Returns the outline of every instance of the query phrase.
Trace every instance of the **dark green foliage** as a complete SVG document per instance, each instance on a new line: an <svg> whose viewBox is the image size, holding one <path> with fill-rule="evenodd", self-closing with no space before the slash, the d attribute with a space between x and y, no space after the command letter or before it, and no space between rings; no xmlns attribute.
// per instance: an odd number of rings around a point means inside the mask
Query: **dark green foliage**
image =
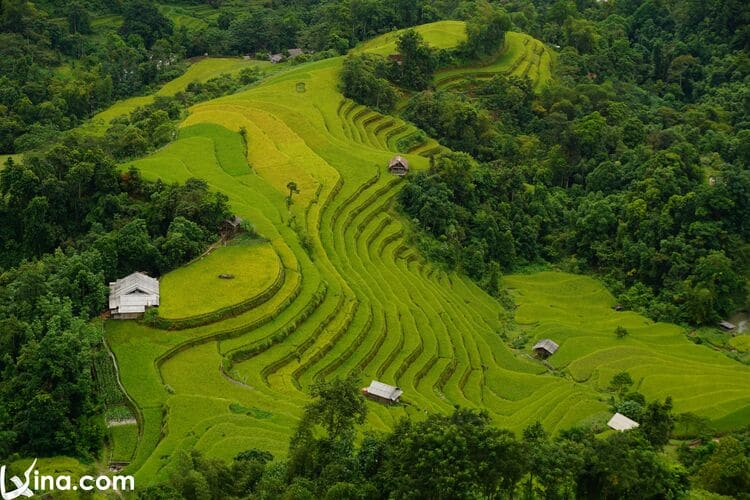
<svg viewBox="0 0 750 500"><path fill-rule="evenodd" d="M123 14L123 23L119 30L120 34L127 38L132 35L139 36L147 48L151 48L155 41L172 34L173 28L173 23L161 13L153 2L146 0L132 0L124 3Z"/></svg>
<svg viewBox="0 0 750 500"><path fill-rule="evenodd" d="M677 465L668 465L664 456L658 453L639 430L598 438L588 430L572 429L552 438L538 422L524 430L522 439L517 439L511 432L493 427L487 414L481 411L457 408L451 415L431 415L419 420L402 419L389 434L366 433L357 448L352 443L353 428L335 438L330 435L315 437L306 431L309 421L306 415L291 443L289 461L273 461L270 453L255 448L239 454L231 464L206 459L196 451L180 451L176 462L170 466L169 482L153 492L177 491L182 497L229 498L319 498L342 499L413 498L559 498L675 498L684 494L688 489L687 472ZM318 397L305 413L318 413L312 407L323 405L343 414L352 414L346 401L361 397L356 384L338 381L321 386ZM741 481L730 491L739 492L748 462L735 440L709 461L709 454L703 457L707 471L717 462L729 466L719 478ZM222 482L229 474L231 481Z"/></svg>
<svg viewBox="0 0 750 500"><path fill-rule="evenodd" d="M400 193L402 206L424 232L417 238L427 255L463 270L483 284L494 261L507 271L538 262L557 262L576 272L587 271L602 275L624 306L659 320L708 325L747 305L748 247L750 208L746 194L750 188L750 164L746 153L748 94L745 82L750 72L743 38L717 37L713 29L727 30L721 9L705 9L705 20L692 20L693 3L679 1L668 4L622 2L611 12L601 2L579 12L574 2L557 2L537 11L514 5L505 6L518 17L522 14L530 31L546 41L562 45L554 69L554 82L535 95L530 81L502 75L464 87L464 91L423 92L411 98L404 115L445 146L471 154L479 163L458 186L434 171L409 177L409 186ZM734 17L747 33L748 8L738 6ZM469 197L462 191L464 184L474 186Z"/></svg>
<svg viewBox="0 0 750 500"><path fill-rule="evenodd" d="M724 495L746 498L750 489L750 460L748 456L748 448L731 435L722 439L708 459L701 466L697 474L698 483L707 490Z"/></svg>
<svg viewBox="0 0 750 500"><path fill-rule="evenodd" d="M1 261L0 302L0 413L8 416L0 421L0 453L16 452L39 456L65 454L89 458L98 452L104 434L100 402L110 405L122 402L109 359L102 353L100 325L88 321L106 307L107 282L137 270L159 274L198 256L218 235L219 224L229 215L226 196L209 192L206 182L190 178L184 185L142 182L137 169L120 174L105 151L94 149L84 139L56 145L45 155L29 155L21 165L9 161L0 173ZM97 387L92 378L92 368L97 373ZM156 115L146 113L146 123Z"/></svg>
<svg viewBox="0 0 750 500"><path fill-rule="evenodd" d="M422 37L417 31L411 29L404 32L397 40L397 48L401 60L392 61L389 70L389 78L395 83L403 87L414 90L424 90L431 82L433 73L436 68L436 59L432 50L424 41Z"/></svg>
<svg viewBox="0 0 750 500"><path fill-rule="evenodd" d="M670 397L667 397L664 403L658 401L654 401L648 404L643 413L640 422L643 433L654 448L660 449L669 442L669 438L674 427L674 418L671 412L672 408L672 401Z"/></svg>
<svg viewBox="0 0 750 500"><path fill-rule="evenodd" d="M471 100L462 95L441 91L436 92L425 91L412 98L404 114L406 118L414 123L431 136L438 139L441 143L453 149L469 153L481 159L485 158L489 149L496 141L497 133L492 124L491 116L484 110L480 108Z"/></svg>
<svg viewBox="0 0 750 500"><path fill-rule="evenodd" d="M650 447L640 432L629 431L612 435L605 440L591 439L585 443L583 467L577 479L577 496L583 498L671 498L678 497L685 493L689 486L687 475L684 470L667 465L662 457Z"/></svg>
<svg viewBox="0 0 750 500"><path fill-rule="evenodd" d="M626 392L627 392L634 382L632 378L628 372L620 372L615 374L610 382L610 389L616 393L621 396Z"/></svg>
<svg viewBox="0 0 750 500"><path fill-rule="evenodd" d="M384 112L390 111L394 106L398 97L396 91L385 77L387 70L385 60L381 57L370 55L362 55L358 56L349 56L344 63L341 73L341 91L346 97Z"/></svg>
<svg viewBox="0 0 750 500"><path fill-rule="evenodd" d="M504 45L505 34L511 27L510 17L502 10L485 2L479 4L478 12L472 18L467 21L467 40L457 49L462 56L468 59L475 59L491 55Z"/></svg>

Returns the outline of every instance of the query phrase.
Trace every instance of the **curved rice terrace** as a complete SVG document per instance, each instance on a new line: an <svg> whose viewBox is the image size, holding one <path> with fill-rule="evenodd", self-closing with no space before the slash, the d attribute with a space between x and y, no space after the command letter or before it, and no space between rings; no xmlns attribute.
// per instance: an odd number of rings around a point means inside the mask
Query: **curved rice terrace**
<svg viewBox="0 0 750 500"><path fill-rule="evenodd" d="M591 278L555 273L509 276L505 281L520 305L513 318L494 300L464 276L444 270L424 260L408 242L406 222L392 208L403 181L388 174L385 167L395 151L403 153L416 171L428 167L427 155L442 147L429 139L405 152L399 148L420 132L397 117L383 116L343 98L336 88L342 57L294 67L243 93L196 105L182 124L179 138L152 156L135 162L146 177L174 181L197 177L229 196L233 212L252 222L265 241L262 251L236 252L222 260L196 262L163 278L167 290L183 287L195 295L170 305L174 317L214 311L209 320L187 328L162 330L131 322L107 322L107 339L118 360L120 376L139 413L140 437L129 468L143 485L162 479L173 452L192 446L213 457L229 459L247 448L262 448L282 457L307 398L306 390L315 380L357 373L364 385L374 378L404 389L404 405L388 407L369 402L368 428L386 430L400 417L450 411L456 405L488 409L498 425L518 430L538 419L552 432L607 415L607 395L601 391L613 373L628 369L648 399L673 395L676 410L706 415L725 428L747 420L750 404L750 378L745 367L704 346L695 345L674 325L656 324L636 314L613 312L613 297ZM548 366L531 358L529 347L514 351L501 335L510 338L524 332L532 339L553 337L562 345ZM195 275L224 272L224 266L259 276L256 284L222 290ZM460 22L423 26L426 38L460 39ZM485 72L509 70L516 58L499 59ZM286 203L289 180L300 187L289 208ZM620 324L632 334L617 340L612 332ZM237 131L246 129L247 149ZM510 34L524 46L525 35ZM307 250L300 237L310 238Z"/></svg>

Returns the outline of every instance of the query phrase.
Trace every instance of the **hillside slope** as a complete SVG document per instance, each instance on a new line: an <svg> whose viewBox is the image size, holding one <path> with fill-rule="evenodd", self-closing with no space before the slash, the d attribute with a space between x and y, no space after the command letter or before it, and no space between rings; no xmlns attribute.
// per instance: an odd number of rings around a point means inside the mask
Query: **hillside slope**
<svg viewBox="0 0 750 500"><path fill-rule="evenodd" d="M262 448L282 457L307 398L306 389L317 379L357 373L365 386L373 378L404 389L404 405L389 407L370 403L367 428L388 429L399 417L449 411L456 405L486 408L498 425L517 430L539 419L550 432L566 428L607 412L606 396L598 391L614 367L644 371L641 389L647 397L660 397L672 386L677 411L689 410L715 419L728 418L750 402L748 370L686 340L676 327L651 324L641 316L627 314L627 326L633 328L632 339L618 346L603 337L618 319L609 316L611 297L597 284L585 282L592 311L577 311L582 296L572 276L509 277L508 284L520 291L517 321L534 336L565 337L559 357L551 362L568 375L555 376L525 350L516 352L501 339L511 317L499 304L464 276L446 271L423 260L406 239L407 223L393 211L393 201L403 183L384 169L395 152L405 154L415 171L428 167L427 153L440 146L431 140L408 151L398 151L399 140L418 131L398 118L384 116L344 99L336 87L342 57L294 67L242 93L193 106L178 139L149 158L134 162L147 178L176 181L198 176L229 196L233 211L252 222L273 247L284 268L283 281L273 297L254 308L193 329L158 330L131 322L108 322L107 338L118 360L122 382L141 410L144 429L131 468L142 485L164 478L171 455L182 447L195 447L212 457L229 458L248 447ZM679 391L676 379L705 370L716 374L709 383L696 384L691 391ZM602 338L584 347L575 333L588 324L583 312L590 313ZM557 295L543 296L545 284L568 283ZM422 28L443 38L456 25ZM491 71L509 71L516 59L497 61ZM289 208L286 202L290 180L300 188ZM247 134L247 158L239 130ZM249 256L248 267L264 264ZM623 357L620 349L632 349L633 356ZM654 354L668 345L669 356ZM210 288L195 293L211 294Z"/></svg>

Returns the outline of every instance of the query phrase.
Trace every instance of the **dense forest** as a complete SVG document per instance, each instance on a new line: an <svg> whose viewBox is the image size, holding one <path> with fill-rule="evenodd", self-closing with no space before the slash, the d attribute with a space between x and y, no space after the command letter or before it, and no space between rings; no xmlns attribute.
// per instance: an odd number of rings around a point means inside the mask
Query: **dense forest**
<svg viewBox="0 0 750 500"><path fill-rule="evenodd" d="M498 75L490 80L468 82L463 88L412 94L403 115L457 153L434 157L430 171L412 176L401 196L402 207L420 231L421 248L431 257L460 268L482 283L497 265L508 271L541 262L553 262L573 272L594 272L604 278L623 305L660 320L698 324L714 323L725 315L748 306L747 286L750 227L750 159L748 146L750 101L748 43L750 8L743 2L554 2L510 2L504 5L516 26L560 47L551 84L536 95L529 80Z"/></svg>

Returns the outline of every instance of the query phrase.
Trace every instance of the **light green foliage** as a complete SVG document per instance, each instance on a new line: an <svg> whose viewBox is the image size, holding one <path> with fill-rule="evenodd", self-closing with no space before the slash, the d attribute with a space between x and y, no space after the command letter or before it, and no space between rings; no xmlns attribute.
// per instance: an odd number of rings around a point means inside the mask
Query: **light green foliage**
<svg viewBox="0 0 750 500"><path fill-rule="evenodd" d="M131 424L117 425L112 426L109 430L112 449L111 456L112 461L130 461L135 453L138 442L138 427L136 423Z"/></svg>

